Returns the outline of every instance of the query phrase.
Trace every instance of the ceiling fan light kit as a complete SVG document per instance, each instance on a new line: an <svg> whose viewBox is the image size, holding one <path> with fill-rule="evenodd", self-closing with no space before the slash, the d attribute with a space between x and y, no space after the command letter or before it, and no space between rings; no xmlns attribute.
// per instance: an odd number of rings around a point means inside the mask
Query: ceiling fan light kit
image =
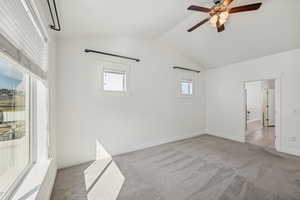
<svg viewBox="0 0 300 200"><path fill-rule="evenodd" d="M250 11L253 11L258 9L261 7L262 3L258 3L247 5L230 8L229 9L229 5L235 0L214 0L215 5L211 8L208 8L192 5L187 9L189 10L207 13L209 14L209 17L203 20L188 30L188 32L191 32L207 22L209 22L211 26L216 27L219 33L225 30L225 26L224 25L227 21L229 17L230 14L235 13Z"/></svg>
<svg viewBox="0 0 300 200"><path fill-rule="evenodd" d="M209 21L211 26L216 27L217 27L217 26L218 21L220 26L221 25L225 24L225 23L227 20L229 16L229 12L228 11L224 11L222 12L221 12L212 16Z"/></svg>

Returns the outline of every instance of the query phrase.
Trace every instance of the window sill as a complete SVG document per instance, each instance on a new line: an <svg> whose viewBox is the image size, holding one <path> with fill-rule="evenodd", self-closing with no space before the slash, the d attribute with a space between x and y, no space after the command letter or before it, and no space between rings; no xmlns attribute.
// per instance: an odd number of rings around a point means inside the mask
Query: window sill
<svg viewBox="0 0 300 200"><path fill-rule="evenodd" d="M106 90L100 89L102 90L98 90L103 94L101 95L110 96L119 96L117 97L122 96L130 96L130 94L128 90L124 91L112 91Z"/></svg>
<svg viewBox="0 0 300 200"><path fill-rule="evenodd" d="M47 174L50 165L52 161L54 160L50 159L39 163L34 164L20 185L16 190L16 192L13 196L12 200L19 200L23 199L30 200L36 200L37 198L38 193L45 178Z"/></svg>
<svg viewBox="0 0 300 200"><path fill-rule="evenodd" d="M179 95L178 98L185 99L190 99L194 97L193 95Z"/></svg>

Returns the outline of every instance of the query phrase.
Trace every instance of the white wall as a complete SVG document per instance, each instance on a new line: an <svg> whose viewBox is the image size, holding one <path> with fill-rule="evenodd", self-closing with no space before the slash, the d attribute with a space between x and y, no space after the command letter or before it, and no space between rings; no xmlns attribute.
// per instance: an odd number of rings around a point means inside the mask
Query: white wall
<svg viewBox="0 0 300 200"><path fill-rule="evenodd" d="M202 133L205 128L205 100L204 73L198 74L190 72L173 70L172 66L198 66L177 53L173 49L163 46L157 41L135 40L127 38L93 38L87 39L75 38L59 39L57 51L58 66L57 71L56 121L57 125L57 150L59 167L64 167L88 161L95 159L96 141L99 140L112 155L131 151L167 142L196 135ZM129 95L110 95L100 90L100 68L102 60L117 62L125 62L130 65L130 76ZM178 81L182 78L191 78L195 80L195 96L191 98L178 98ZM139 63L99 55L87 54L82 51L87 48L117 53L142 59Z"/></svg>
<svg viewBox="0 0 300 200"><path fill-rule="evenodd" d="M300 84L300 49L290 51L265 57L210 70L206 72L206 78L207 126L209 133L215 135L234 140L240 141L244 142L244 134L243 92L243 85L244 81L276 78L281 76L281 147L281 151L294 154L300 155L300 92L299 88Z"/></svg>
<svg viewBox="0 0 300 200"><path fill-rule="evenodd" d="M248 114L248 122L259 121L257 120L262 120L262 102L263 98L262 93L262 82L260 81L256 81L252 82L247 82L245 85L245 87L247 91L247 110L250 111L250 114Z"/></svg>
<svg viewBox="0 0 300 200"><path fill-rule="evenodd" d="M56 117L55 113L56 109L55 110L56 104L55 99L56 93L56 36L56 32L50 29L48 26L51 20L50 19L48 6L46 1L34 0L37 5L39 11L42 19L47 29L49 35L48 50L48 62L47 81L49 93L49 100L48 104L49 108L48 119L49 138L48 143L49 145L48 154L51 159L45 178L42 183L37 195L36 199L42 200L46 200L50 199L50 197L54 183L56 175L57 170L56 151Z"/></svg>

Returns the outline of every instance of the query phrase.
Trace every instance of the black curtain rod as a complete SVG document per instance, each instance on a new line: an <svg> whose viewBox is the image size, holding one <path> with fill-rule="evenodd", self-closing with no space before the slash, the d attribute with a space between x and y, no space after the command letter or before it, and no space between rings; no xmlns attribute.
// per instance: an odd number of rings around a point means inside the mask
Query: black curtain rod
<svg viewBox="0 0 300 200"><path fill-rule="evenodd" d="M130 60L133 60L137 62L140 62L140 59L128 57L115 54L108 53L100 51L99 51L88 49L83 50L87 53L91 53L102 54L104 55L116 57Z"/></svg>
<svg viewBox="0 0 300 200"><path fill-rule="evenodd" d="M173 69L178 69L183 70L190 71L198 73L202 72L197 70L181 67L175 66L174 65Z"/></svg>
<svg viewBox="0 0 300 200"><path fill-rule="evenodd" d="M58 27L56 27L56 25L53 14L50 2L50 0L47 0L50 13L52 21L52 25L50 25L50 28L53 30L57 31L61 31L60 21L59 18L58 14L55 0L53 0L53 6L55 10L55 12L57 24Z"/></svg>

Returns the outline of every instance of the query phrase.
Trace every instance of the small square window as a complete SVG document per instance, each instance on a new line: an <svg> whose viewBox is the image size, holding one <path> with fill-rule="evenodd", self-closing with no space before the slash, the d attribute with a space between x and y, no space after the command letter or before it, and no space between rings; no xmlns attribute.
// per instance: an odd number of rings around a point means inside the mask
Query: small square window
<svg viewBox="0 0 300 200"><path fill-rule="evenodd" d="M193 82L190 80L181 80L180 85L180 94L183 96L192 96L193 94Z"/></svg>
<svg viewBox="0 0 300 200"><path fill-rule="evenodd" d="M126 72L122 71L104 70L103 75L103 87L104 91L111 91L122 92L126 92Z"/></svg>

